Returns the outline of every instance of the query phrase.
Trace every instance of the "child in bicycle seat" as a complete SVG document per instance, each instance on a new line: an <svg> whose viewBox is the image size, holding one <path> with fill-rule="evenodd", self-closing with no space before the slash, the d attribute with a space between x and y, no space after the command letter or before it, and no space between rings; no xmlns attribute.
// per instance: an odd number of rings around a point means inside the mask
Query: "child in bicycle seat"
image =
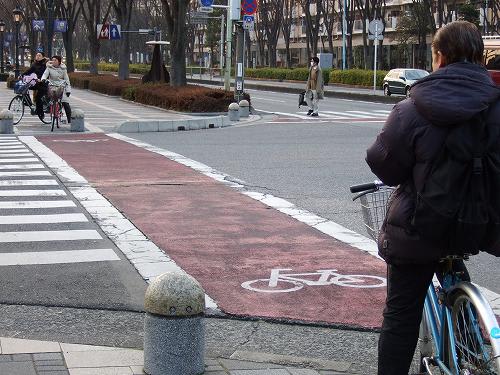
<svg viewBox="0 0 500 375"><path fill-rule="evenodd" d="M439 245L420 235L412 226L412 216L415 208L416 192L422 188L434 159L441 149L449 130L489 108L486 123L493 127L500 127L500 89L496 87L483 64L483 41L480 33L474 24L464 21L449 23L438 30L432 41L432 60L433 73L417 82L411 89L410 97L396 104L376 140L368 150L366 160L374 174L388 186L399 186L392 197L378 240L379 255L387 262L387 296L378 348L378 375L408 375L418 338L426 291L438 269L443 250ZM500 257L500 249L495 248L492 254Z"/></svg>
<svg viewBox="0 0 500 375"><path fill-rule="evenodd" d="M62 57L57 55L51 57L51 61L47 62L45 72L43 73L42 80L47 80L51 84L59 86L65 83L66 85L63 94L62 98L62 102L67 118L68 125L71 121L71 109L69 99L71 92L71 87L69 77L67 73L66 65L62 63Z"/></svg>
<svg viewBox="0 0 500 375"><path fill-rule="evenodd" d="M38 52L35 56L35 60L29 69L24 72L20 77L21 79L24 77L34 73L40 81L46 68L46 64L47 60L42 52ZM44 116L42 101L43 96L47 94L47 89L46 85L42 82L37 82L31 89L36 91L35 101L36 109L36 114L41 118L45 117Z"/></svg>

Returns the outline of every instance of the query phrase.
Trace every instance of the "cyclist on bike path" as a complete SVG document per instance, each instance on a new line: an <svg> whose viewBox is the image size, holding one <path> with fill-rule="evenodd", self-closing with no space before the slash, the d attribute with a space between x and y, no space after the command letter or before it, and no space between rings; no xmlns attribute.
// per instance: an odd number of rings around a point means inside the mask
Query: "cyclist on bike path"
<svg viewBox="0 0 500 375"><path fill-rule="evenodd" d="M500 90L495 86L483 64L483 43L480 33L474 24L464 21L457 21L446 25L437 31L432 43L433 73L411 88L411 97L395 105L384 127L374 143L367 151L367 162L374 173L387 185L399 187L394 194L379 236L379 254L387 261L387 298L379 344L378 375L407 375L412 361L418 337L426 291L431 282L443 252L434 244L421 238L410 226L417 188L421 188L434 158L443 145L448 129L490 107L487 123L497 125L500 120ZM494 255L500 256L499 248Z"/></svg>
<svg viewBox="0 0 500 375"><path fill-rule="evenodd" d="M46 64L47 60L42 52L38 52L35 56L35 60L29 69L24 72L20 77L20 79L31 74L36 74L38 80L41 80L42 76L46 69ZM45 117L44 116L42 101L43 96L47 94L47 89L46 85L42 82L38 82L30 89L37 90L35 103L36 105L36 114L41 118Z"/></svg>
<svg viewBox="0 0 500 375"><path fill-rule="evenodd" d="M67 71L66 65L62 63L62 57L57 55L51 57L51 61L46 63L46 69L42 76L42 80L47 80L51 84L58 86L66 84L62 98L62 102L67 118L68 125L71 121L71 108L69 102L69 97L71 92L71 88L70 81Z"/></svg>

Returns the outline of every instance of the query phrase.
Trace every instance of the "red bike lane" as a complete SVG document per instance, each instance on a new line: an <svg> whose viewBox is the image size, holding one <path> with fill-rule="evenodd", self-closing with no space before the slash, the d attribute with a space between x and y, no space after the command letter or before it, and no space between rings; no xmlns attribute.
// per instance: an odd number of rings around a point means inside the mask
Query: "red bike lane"
<svg viewBox="0 0 500 375"><path fill-rule="evenodd" d="M235 315L330 324L334 325L369 328L380 327L386 287L361 288L352 286L338 275L369 275L385 278L385 266L383 262L360 250L345 244L204 175L165 157L103 134L81 134L61 137L41 136L36 138L55 152L84 177L140 230L187 272L198 280L224 313ZM316 281L317 285L278 281L278 287L291 290L287 292L274 292L264 291L268 282L251 282L252 280L269 279L273 269L288 269L284 273L307 273L312 275L298 277L311 281ZM321 274L318 270L335 270ZM337 279L339 283L328 282ZM93 142L73 142L78 140Z"/></svg>

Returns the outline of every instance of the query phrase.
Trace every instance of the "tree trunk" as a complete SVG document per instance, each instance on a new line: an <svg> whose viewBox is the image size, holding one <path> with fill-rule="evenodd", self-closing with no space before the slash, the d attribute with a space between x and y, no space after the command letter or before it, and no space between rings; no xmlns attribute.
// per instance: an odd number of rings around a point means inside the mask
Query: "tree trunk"
<svg viewBox="0 0 500 375"><path fill-rule="evenodd" d="M63 33L63 41L66 52L66 61L67 71L70 72L74 72L75 69L74 64L73 42L73 35L74 29L68 27L67 33Z"/></svg>
<svg viewBox="0 0 500 375"><path fill-rule="evenodd" d="M98 64L99 60L100 44L98 43L93 43L90 47L90 65L89 70L91 74L98 74Z"/></svg>
<svg viewBox="0 0 500 375"><path fill-rule="evenodd" d="M162 0L165 11L164 11L167 22L167 27L170 40L171 64L170 81L170 85L174 87L183 86L187 85L186 72L186 14L188 9L189 1L185 0Z"/></svg>
<svg viewBox="0 0 500 375"><path fill-rule="evenodd" d="M129 33L122 33L119 47L118 58L119 62L118 75L119 80L125 80L129 78L130 42ZM132 0L118 0L115 8L119 24L121 24L122 29L129 30L130 28L132 9Z"/></svg>

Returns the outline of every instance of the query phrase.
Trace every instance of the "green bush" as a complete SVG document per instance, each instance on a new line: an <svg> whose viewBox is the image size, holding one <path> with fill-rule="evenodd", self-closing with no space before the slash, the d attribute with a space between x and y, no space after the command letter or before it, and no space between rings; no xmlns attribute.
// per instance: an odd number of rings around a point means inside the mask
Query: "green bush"
<svg viewBox="0 0 500 375"><path fill-rule="evenodd" d="M367 87L373 87L373 70L350 69L348 70L332 70L330 73L330 83L338 83L350 85L355 85ZM377 87L381 87L383 79L388 71L378 70L376 76L376 83Z"/></svg>
<svg viewBox="0 0 500 375"><path fill-rule="evenodd" d="M292 69L278 68L249 68L245 70L245 75L247 78L268 79L273 79L283 81L287 80L292 81L301 81L306 82L308 78L309 72L309 68L296 68ZM324 83L328 85L330 78L330 73L331 69L323 69L322 71L323 73Z"/></svg>
<svg viewBox="0 0 500 375"><path fill-rule="evenodd" d="M135 101L136 96L136 92L137 86L130 86L124 88L121 93L121 97L126 100Z"/></svg>

